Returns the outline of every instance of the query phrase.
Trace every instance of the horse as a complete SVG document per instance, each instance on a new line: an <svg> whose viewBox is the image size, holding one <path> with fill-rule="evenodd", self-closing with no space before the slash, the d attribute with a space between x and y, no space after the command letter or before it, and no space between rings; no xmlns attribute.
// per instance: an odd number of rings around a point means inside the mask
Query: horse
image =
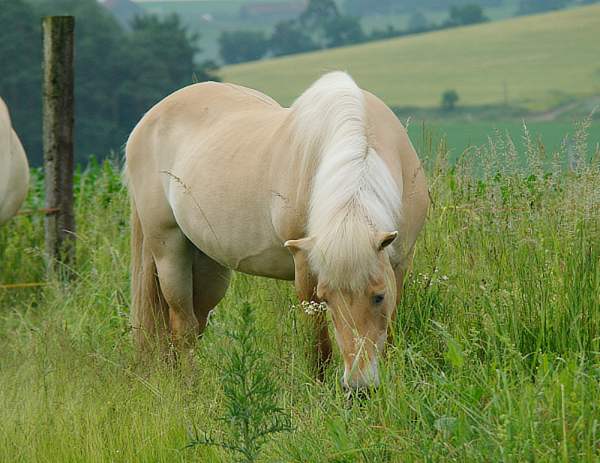
<svg viewBox="0 0 600 463"><path fill-rule="evenodd" d="M11 121L8 109L4 102L0 97L0 225L4 224L16 214L24 201L28 191L29 179L29 168L27 158L23 147L16 133L12 127Z"/></svg>
<svg viewBox="0 0 600 463"><path fill-rule="evenodd" d="M343 385L351 390L379 385L378 356L384 346L413 256L417 236L423 226L430 201L423 169L405 129L385 103L369 92L361 89L347 73L336 71L321 76L287 109L259 91L232 84L210 82L191 85L172 93L148 111L133 130L127 142L125 174L132 204L131 231L132 327L135 341L143 353L152 346L152 339L168 340L179 349L189 346L205 328L209 313L226 294L231 270L264 277L294 281L299 300L318 304L327 310L314 315L316 373L321 379L333 352L328 332L328 312L344 364Z"/></svg>

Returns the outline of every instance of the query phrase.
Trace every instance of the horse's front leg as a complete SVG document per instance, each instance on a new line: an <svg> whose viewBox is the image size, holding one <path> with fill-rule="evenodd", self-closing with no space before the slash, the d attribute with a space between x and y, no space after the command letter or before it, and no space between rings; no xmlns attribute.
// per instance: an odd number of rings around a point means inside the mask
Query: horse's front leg
<svg viewBox="0 0 600 463"><path fill-rule="evenodd" d="M305 315L311 325L313 345L311 347L311 355L318 381L323 381L325 376L325 371L331 359L332 353L332 347L328 329L328 322L326 312L319 311ZM309 289L308 285L296 286L298 299L302 302L313 303L317 304L321 302L316 297L314 289Z"/></svg>
<svg viewBox="0 0 600 463"><path fill-rule="evenodd" d="M294 258L295 270L295 286L298 299L302 302L309 302L320 303L316 295L317 280L310 270L306 251L302 245L305 240L302 240L297 240L287 241L285 245L291 252ZM308 315L313 329L314 337L313 335L314 343L312 347L316 373L319 380L323 381L326 368L331 358L332 352L331 342L329 337L327 317L325 312L318 312Z"/></svg>
<svg viewBox="0 0 600 463"><path fill-rule="evenodd" d="M323 381L325 377L325 371L331 359L332 353L332 346L328 331L328 323L326 313L320 312L312 315L313 321L315 345L315 366L317 377L320 381Z"/></svg>

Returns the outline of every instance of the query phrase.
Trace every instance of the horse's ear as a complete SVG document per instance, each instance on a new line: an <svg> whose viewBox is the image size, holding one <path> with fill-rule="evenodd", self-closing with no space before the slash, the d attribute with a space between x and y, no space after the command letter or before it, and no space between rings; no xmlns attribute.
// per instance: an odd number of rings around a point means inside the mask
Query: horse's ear
<svg viewBox="0 0 600 463"><path fill-rule="evenodd" d="M311 250L314 242L314 240L312 237L310 237L294 240L287 240L283 245L295 256L299 251L303 251L307 253Z"/></svg>
<svg viewBox="0 0 600 463"><path fill-rule="evenodd" d="M381 251L392 243L396 238L398 234L397 230L392 232L382 232L378 233L376 241L378 250Z"/></svg>

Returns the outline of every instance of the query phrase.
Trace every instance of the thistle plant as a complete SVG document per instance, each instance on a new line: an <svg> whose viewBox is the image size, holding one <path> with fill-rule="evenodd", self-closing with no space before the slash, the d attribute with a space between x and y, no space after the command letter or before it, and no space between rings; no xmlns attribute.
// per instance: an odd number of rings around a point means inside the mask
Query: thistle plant
<svg viewBox="0 0 600 463"><path fill-rule="evenodd" d="M229 341L226 348L219 348L219 358L222 359L221 382L225 398L225 411L219 419L224 425L220 433L204 432L202 438L196 430L188 447L203 445L216 446L227 450L238 456L237 461L248 463L256 461L262 447L273 434L292 430L290 417L277 403L277 387L272 375L272 370L258 344L259 334L256 328L252 307L248 302L244 302L233 326L225 334Z"/></svg>

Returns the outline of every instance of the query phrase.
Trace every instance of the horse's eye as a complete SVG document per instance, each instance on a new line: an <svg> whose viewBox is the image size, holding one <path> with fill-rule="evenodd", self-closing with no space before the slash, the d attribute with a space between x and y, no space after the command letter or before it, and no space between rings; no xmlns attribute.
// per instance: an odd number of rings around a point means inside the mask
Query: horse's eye
<svg viewBox="0 0 600 463"><path fill-rule="evenodd" d="M382 303L384 300L384 295L382 294L377 294L372 297L372 301L374 305L378 305Z"/></svg>

